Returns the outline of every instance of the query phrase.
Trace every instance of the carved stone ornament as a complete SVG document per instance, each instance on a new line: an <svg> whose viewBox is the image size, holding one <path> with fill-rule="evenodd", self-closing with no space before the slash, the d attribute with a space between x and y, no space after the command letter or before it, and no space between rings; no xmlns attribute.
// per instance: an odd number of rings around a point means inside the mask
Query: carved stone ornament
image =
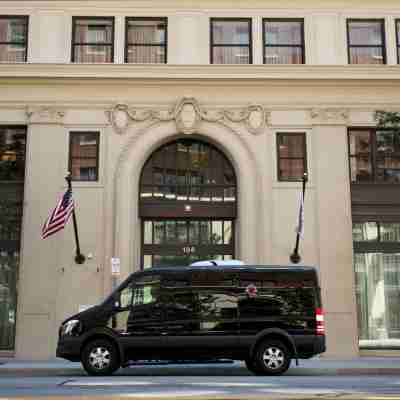
<svg viewBox="0 0 400 400"><path fill-rule="evenodd" d="M111 110L105 112L109 115L108 116L109 120L112 125L117 133L122 134L127 130L132 121L129 117L128 112L129 114L128 105L118 104Z"/></svg>
<svg viewBox="0 0 400 400"><path fill-rule="evenodd" d="M201 107L196 99L192 97L183 97L175 106L172 110L163 110L141 109L130 108L124 104L118 104L109 110L106 110L106 114L115 131L119 134L124 134L133 122L141 122L146 121L153 122L164 122L175 121L176 125L178 131L185 134L191 134L197 132L202 121L222 124L228 126L243 124L248 131L253 134L259 134L264 132L270 114L266 112L263 106L255 104L243 108L221 109L214 109L206 110Z"/></svg>
<svg viewBox="0 0 400 400"><path fill-rule="evenodd" d="M346 125L348 121L349 117L349 110L341 108L328 108L324 109L317 108L310 110L310 115L312 120L314 124L323 125Z"/></svg>
<svg viewBox="0 0 400 400"><path fill-rule="evenodd" d="M57 107L49 106L27 106L26 109L26 113L27 119L29 124L61 124L64 122L64 118L66 114L66 111Z"/></svg>
<svg viewBox="0 0 400 400"><path fill-rule="evenodd" d="M175 116L176 125L179 131L185 134L191 134L196 131L201 120L201 111L197 102L192 98L183 98L177 105L174 112Z"/></svg>

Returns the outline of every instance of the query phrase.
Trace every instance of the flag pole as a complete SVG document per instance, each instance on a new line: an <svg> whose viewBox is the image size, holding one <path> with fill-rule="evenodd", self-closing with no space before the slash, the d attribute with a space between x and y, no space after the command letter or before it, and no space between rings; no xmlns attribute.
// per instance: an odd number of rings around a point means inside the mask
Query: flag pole
<svg viewBox="0 0 400 400"><path fill-rule="evenodd" d="M295 264L297 264L301 261L301 257L299 253L298 254L301 229L301 221L302 215L300 214L304 212L304 210L299 209L299 217L297 229L296 240L295 247L292 254L290 256L290 261ZM305 208L304 207L304 203L305 195L306 183L308 179L307 173L304 173L302 179L302 203L301 207Z"/></svg>
<svg viewBox="0 0 400 400"><path fill-rule="evenodd" d="M72 211L73 222L74 230L76 245L76 251L75 262L78 264L83 264L85 261L85 256L81 253L80 248L78 233L76 217L75 212L75 206ZM68 186L72 194L71 176L70 172L65 178L67 182Z"/></svg>

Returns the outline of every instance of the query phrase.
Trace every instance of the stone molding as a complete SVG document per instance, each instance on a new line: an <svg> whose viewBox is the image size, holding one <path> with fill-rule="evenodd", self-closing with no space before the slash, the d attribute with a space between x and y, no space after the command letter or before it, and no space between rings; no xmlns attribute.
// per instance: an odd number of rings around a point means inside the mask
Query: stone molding
<svg viewBox="0 0 400 400"><path fill-rule="evenodd" d="M38 83L38 79L46 85L46 79L76 79L80 81L98 79L110 80L115 82L121 79L134 79L141 80L145 79L149 82L156 82L166 80L198 80L208 85L210 80L229 81L236 85L243 84L247 85L252 84L258 86L260 80L267 80L276 81L281 84L280 80L285 79L295 82L309 81L314 83L320 81L323 86L327 85L326 80L334 80L335 84L347 82L360 86L359 80L363 81L362 86L367 84L379 87L384 83L391 86L400 82L400 70L397 65L255 65L171 65L158 65L94 64L80 64L34 63L22 64L0 64L0 76L8 85L19 79L26 79L31 82Z"/></svg>
<svg viewBox="0 0 400 400"><path fill-rule="evenodd" d="M159 122L169 122L174 121L178 132L185 134L192 134L198 131L201 121L220 124L233 129L236 133L240 134L240 126L244 126L249 133L256 135L264 133L270 115L261 104L253 104L239 108L221 108L209 109L203 108L197 100L193 97L183 97L172 109L168 110L148 108L132 108L125 104L118 104L105 112L108 119L117 134L124 134L133 123L138 123L148 121L153 124Z"/></svg>
<svg viewBox="0 0 400 400"><path fill-rule="evenodd" d="M347 125L349 121L350 113L349 109L343 108L313 108L310 112L311 120L313 125Z"/></svg>
<svg viewBox="0 0 400 400"><path fill-rule="evenodd" d="M60 108L56 107L46 106L27 106L25 110L27 118L28 124L63 124L66 113L65 109Z"/></svg>

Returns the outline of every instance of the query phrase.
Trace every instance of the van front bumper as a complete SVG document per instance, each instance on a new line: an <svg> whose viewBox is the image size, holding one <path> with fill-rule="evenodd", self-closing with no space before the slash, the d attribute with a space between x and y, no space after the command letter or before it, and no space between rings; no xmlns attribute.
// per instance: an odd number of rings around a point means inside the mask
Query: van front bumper
<svg viewBox="0 0 400 400"><path fill-rule="evenodd" d="M60 337L58 341L56 352L56 357L63 358L72 361L80 361L80 354L82 343L82 339L79 337L64 336L66 337Z"/></svg>

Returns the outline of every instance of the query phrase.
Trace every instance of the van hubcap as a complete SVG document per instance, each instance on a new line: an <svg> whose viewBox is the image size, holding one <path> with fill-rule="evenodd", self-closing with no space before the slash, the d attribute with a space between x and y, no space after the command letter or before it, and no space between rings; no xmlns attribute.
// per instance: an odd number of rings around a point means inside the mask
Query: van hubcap
<svg viewBox="0 0 400 400"><path fill-rule="evenodd" d="M106 368L109 366L111 360L110 355L111 357L110 353L106 348L102 347L97 347L93 349L92 350L89 355L89 362L92 367L99 370Z"/></svg>
<svg viewBox="0 0 400 400"><path fill-rule="evenodd" d="M282 351L277 347L268 347L265 351L263 355L263 360L266 366L270 369L277 369L281 367L283 365L285 357Z"/></svg>

